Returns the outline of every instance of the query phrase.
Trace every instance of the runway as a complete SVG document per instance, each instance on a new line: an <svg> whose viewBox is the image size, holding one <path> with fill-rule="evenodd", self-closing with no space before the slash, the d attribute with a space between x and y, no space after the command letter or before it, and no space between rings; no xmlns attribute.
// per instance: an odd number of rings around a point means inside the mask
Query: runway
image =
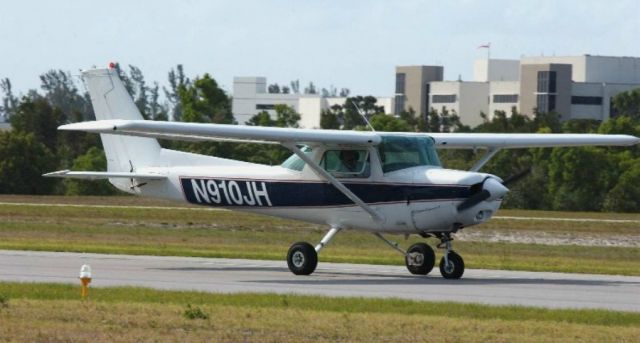
<svg viewBox="0 0 640 343"><path fill-rule="evenodd" d="M285 261L272 261L228 259L66 253L0 250L0 281L72 283L79 284L78 274L82 264L90 264L93 270L92 287L125 286L138 286L171 290L190 290L231 293L238 292L262 292L385 298L399 298L415 300L464 302L498 305L520 305L553 308L590 308L640 312L640 277L468 269L461 280L446 280L440 277L437 267L428 277L411 276L403 266L386 266L328 263L320 262L317 271L311 276L295 276L288 271Z"/></svg>

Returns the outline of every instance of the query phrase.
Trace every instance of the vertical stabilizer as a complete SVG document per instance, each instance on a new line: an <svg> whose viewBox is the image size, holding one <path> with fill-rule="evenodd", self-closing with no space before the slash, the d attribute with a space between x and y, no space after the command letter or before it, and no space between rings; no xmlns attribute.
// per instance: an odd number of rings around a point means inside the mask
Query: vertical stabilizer
<svg viewBox="0 0 640 343"><path fill-rule="evenodd" d="M97 121L98 120L115 119L144 120L131 96L118 76L115 68L108 69L94 69L82 72L83 79L88 89ZM161 148L157 140L152 138L122 136L116 135L100 134L107 161L107 171L112 172L126 172L135 171L139 168L153 166L160 153ZM114 180L110 182L120 189L129 185L121 184L127 180Z"/></svg>

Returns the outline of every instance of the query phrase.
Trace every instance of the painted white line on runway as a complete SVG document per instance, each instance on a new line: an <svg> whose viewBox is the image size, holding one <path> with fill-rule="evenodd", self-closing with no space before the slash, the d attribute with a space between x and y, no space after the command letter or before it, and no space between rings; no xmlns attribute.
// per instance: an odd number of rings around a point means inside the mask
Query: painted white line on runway
<svg viewBox="0 0 640 343"><path fill-rule="evenodd" d="M230 211L229 209L208 207L182 207L160 206L137 206L115 205L99 205L77 204L63 204L41 203L6 202L0 202L0 205L31 206L50 207L62 207L85 208L102 208L125 209L143 209L166 210L179 210L202 211ZM608 219L586 218L569 218L547 217L533 217L511 216L495 216L491 219L508 220L518 220L541 221L554 221L577 222L590 222L613 223L636 223L640 224L640 220L622 219Z"/></svg>

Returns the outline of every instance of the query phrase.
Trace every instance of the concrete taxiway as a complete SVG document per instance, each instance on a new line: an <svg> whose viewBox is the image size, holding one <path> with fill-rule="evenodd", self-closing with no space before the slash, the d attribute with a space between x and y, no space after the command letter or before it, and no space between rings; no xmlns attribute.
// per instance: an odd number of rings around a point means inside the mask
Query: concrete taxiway
<svg viewBox="0 0 640 343"><path fill-rule="evenodd" d="M446 280L440 277L437 267L428 277L411 276L403 266L385 266L327 263L321 262L313 276L295 276L288 271L285 261L274 261L201 258L116 255L17 251L0 250L0 281L73 283L78 285L78 273L82 264L90 264L93 270L93 287L119 286L137 286L173 290L192 290L212 292L264 292L388 298L401 298L414 300L447 301L501 305L520 305L553 308L590 308L640 312L640 277L491 270L468 269L461 280Z"/></svg>

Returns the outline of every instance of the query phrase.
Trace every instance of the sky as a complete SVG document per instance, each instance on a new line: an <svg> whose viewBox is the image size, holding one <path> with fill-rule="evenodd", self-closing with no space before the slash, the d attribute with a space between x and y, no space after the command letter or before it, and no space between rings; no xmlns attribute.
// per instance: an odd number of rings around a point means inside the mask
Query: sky
<svg viewBox="0 0 640 343"><path fill-rule="evenodd" d="M106 66L112 61L139 67L149 82L157 81L166 86L167 72L177 64L183 64L188 77L210 73L226 91L232 92L233 76L266 76L268 83L286 83L299 78L302 87L311 81L320 87L350 88L352 94L390 96L394 93L395 65L443 65L447 80L471 80L473 76L473 60L486 57L486 50L477 47L491 42L491 58L517 59L522 56L581 55L640 56L640 0L590 1L488 1L353 0L347 1L302 0L164 1L95 1L91 0L49 1L20 0L3 3L0 12L0 78L8 77L19 94L39 86L39 75L51 69L62 69L79 76L79 70L95 66Z"/></svg>

